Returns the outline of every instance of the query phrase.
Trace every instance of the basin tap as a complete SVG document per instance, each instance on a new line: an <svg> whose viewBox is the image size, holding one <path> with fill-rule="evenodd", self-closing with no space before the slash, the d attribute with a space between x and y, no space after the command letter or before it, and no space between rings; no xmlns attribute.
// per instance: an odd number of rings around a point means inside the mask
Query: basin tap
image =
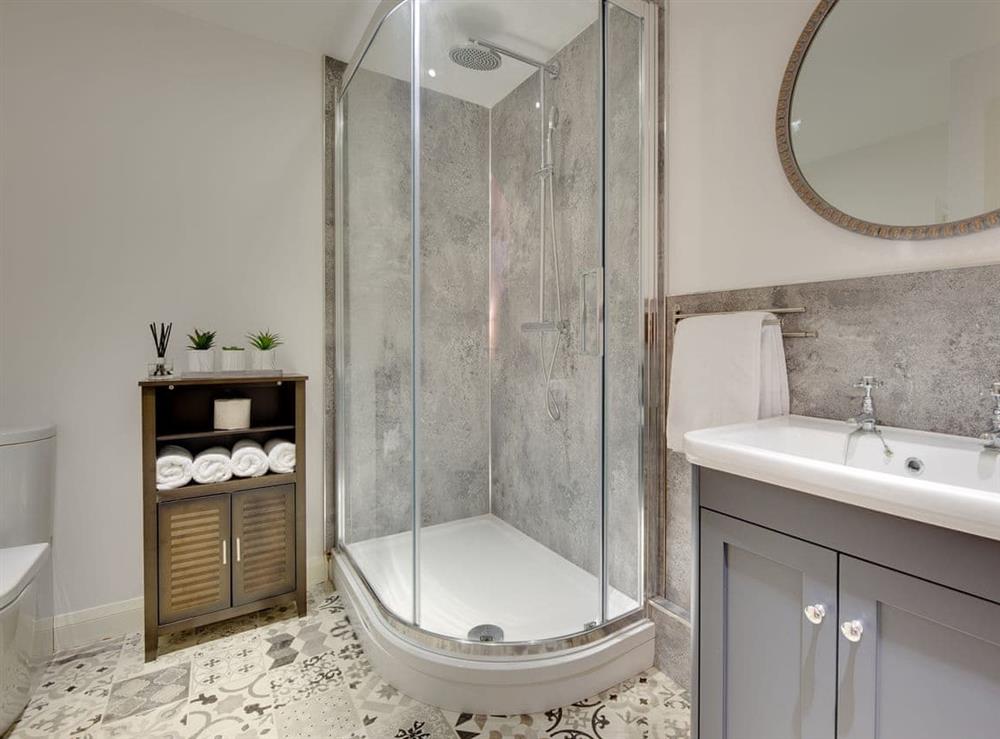
<svg viewBox="0 0 1000 739"><path fill-rule="evenodd" d="M850 419L849 422L857 424L860 429L867 432L876 432L877 421L874 400L872 393L873 389L884 386L884 382L873 376L864 376L852 386L856 388L864 389L865 394L862 400L862 406L860 415Z"/></svg>
<svg viewBox="0 0 1000 739"><path fill-rule="evenodd" d="M851 440L857 433L871 433L877 436L882 445L883 451L886 458L891 458L894 453L886 441L881 431L877 427L876 411L872 394L873 389L884 386L884 382L873 376L864 376L852 387L864 389L865 394L862 400L862 408L859 416L849 419L848 422L858 425L849 437L845 459L850 449Z"/></svg>
<svg viewBox="0 0 1000 739"><path fill-rule="evenodd" d="M994 407L992 413L992 424L990 429L981 435L981 439L984 443L986 449L992 450L1000 452L1000 382L994 382L991 389L991 393L994 403Z"/></svg>

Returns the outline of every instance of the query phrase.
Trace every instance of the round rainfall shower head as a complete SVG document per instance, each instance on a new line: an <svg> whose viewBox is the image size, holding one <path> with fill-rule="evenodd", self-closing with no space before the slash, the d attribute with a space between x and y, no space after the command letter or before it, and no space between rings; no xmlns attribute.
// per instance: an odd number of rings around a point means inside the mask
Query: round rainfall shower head
<svg viewBox="0 0 1000 739"><path fill-rule="evenodd" d="M477 71L493 71L500 67L502 60L500 54L493 50L473 43L452 47L449 52L449 58L455 63L465 68Z"/></svg>

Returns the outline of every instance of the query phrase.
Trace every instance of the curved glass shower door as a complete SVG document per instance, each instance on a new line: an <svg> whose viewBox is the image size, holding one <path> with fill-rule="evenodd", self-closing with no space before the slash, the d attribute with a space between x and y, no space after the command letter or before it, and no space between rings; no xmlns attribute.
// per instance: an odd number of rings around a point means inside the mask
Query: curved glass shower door
<svg viewBox="0 0 1000 739"><path fill-rule="evenodd" d="M340 543L348 550L382 604L404 621L413 621L414 563L413 447L412 216L412 137L410 68L412 8L403 2L385 20L338 101L339 155L337 282L337 455Z"/></svg>
<svg viewBox="0 0 1000 739"><path fill-rule="evenodd" d="M423 630L461 642L539 642L584 632L640 607L642 599L642 423L645 302L643 228L641 61L644 35L641 17L599 0L410 0L386 3L371 42L349 69L338 105L337 376L337 460L339 543L378 600L398 618Z"/></svg>

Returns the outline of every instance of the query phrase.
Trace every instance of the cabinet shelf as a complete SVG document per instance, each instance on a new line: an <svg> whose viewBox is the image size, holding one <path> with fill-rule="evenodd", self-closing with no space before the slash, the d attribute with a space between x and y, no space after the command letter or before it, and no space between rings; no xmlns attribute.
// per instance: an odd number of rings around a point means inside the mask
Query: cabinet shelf
<svg viewBox="0 0 1000 739"><path fill-rule="evenodd" d="M270 473L262 476L246 478L232 478L224 482L203 484L193 483L174 489L157 491L158 502L242 491L247 490L296 483L296 473Z"/></svg>
<svg viewBox="0 0 1000 739"><path fill-rule="evenodd" d="M285 425L279 425L252 427L243 429L202 431L156 435L156 442L163 442L213 438L220 437L250 435L262 433L272 433L282 431L291 431L296 428L292 423Z"/></svg>

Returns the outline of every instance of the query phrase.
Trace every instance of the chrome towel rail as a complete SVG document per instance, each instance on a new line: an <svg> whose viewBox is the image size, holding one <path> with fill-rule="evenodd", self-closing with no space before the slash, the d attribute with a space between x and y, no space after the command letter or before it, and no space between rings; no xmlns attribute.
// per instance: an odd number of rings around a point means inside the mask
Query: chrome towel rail
<svg viewBox="0 0 1000 739"><path fill-rule="evenodd" d="M685 313L679 307L674 309L673 318L675 328L677 322L686 318L748 312L766 312L779 315L806 313L806 308L802 307L784 308L771 307L752 311L747 310L739 311L720 311ZM819 333L812 331L782 331L783 338L817 338ZM780 319L765 321L765 325L782 325Z"/></svg>

